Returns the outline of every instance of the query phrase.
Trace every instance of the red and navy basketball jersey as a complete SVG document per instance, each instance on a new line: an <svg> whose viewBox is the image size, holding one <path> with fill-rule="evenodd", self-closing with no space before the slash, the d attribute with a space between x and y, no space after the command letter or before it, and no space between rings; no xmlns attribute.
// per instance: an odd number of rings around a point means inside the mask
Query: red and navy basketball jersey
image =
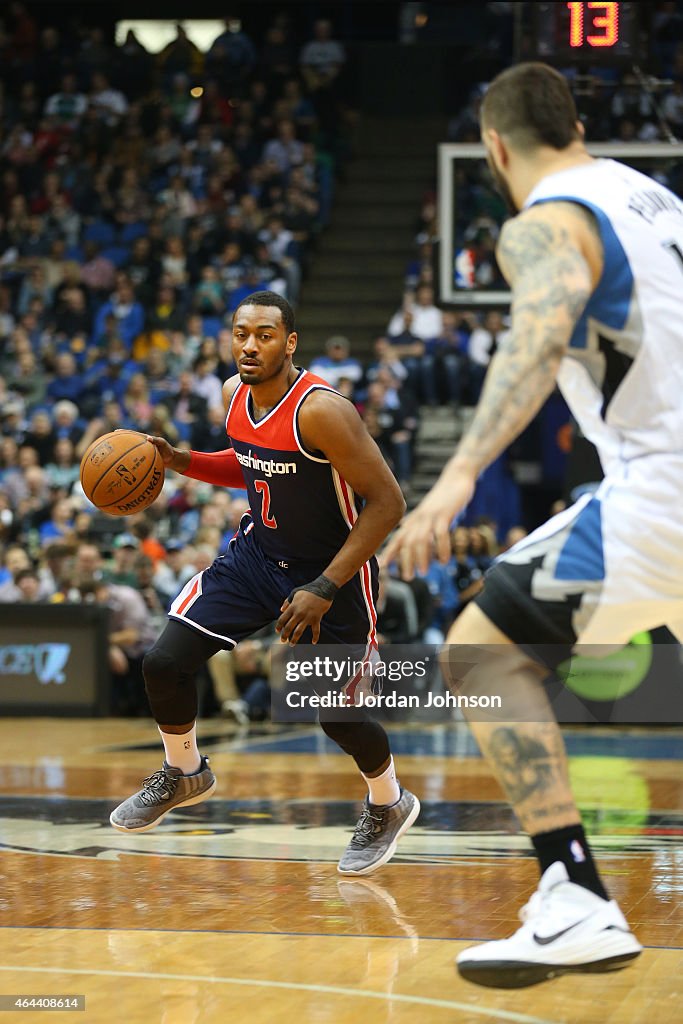
<svg viewBox="0 0 683 1024"><path fill-rule="evenodd" d="M334 391L322 378L301 369L298 377L288 391L265 417L256 422L249 386L239 383L233 396L226 419L226 430L244 474L257 539L265 554L272 559L288 564L304 561L327 564L342 546L358 516L363 503L321 452L310 452L304 446L298 428L298 413L305 398L315 389Z"/></svg>

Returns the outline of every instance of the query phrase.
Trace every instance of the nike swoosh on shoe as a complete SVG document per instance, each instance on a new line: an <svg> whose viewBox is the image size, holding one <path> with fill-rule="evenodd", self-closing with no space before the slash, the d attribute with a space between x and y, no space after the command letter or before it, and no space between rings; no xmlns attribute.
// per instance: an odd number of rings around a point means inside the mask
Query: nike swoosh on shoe
<svg viewBox="0 0 683 1024"><path fill-rule="evenodd" d="M543 946L548 945L555 941L583 923L585 923L582 920L571 925L564 929L557 932L552 935L543 937L534 933L533 936L534 941L539 945ZM618 930L625 934L629 934L629 930L621 928L615 925L611 925L603 930Z"/></svg>

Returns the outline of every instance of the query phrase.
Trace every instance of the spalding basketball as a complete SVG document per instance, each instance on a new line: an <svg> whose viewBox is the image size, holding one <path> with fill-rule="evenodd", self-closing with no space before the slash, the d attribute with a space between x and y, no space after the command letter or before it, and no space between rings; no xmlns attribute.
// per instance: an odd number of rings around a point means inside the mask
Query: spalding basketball
<svg viewBox="0 0 683 1024"><path fill-rule="evenodd" d="M81 461L80 476L82 487L89 500L101 510L113 516L127 515L144 509L151 505L160 493L164 480L164 464L158 449L141 433L130 430L119 430L101 436L89 446Z"/></svg>

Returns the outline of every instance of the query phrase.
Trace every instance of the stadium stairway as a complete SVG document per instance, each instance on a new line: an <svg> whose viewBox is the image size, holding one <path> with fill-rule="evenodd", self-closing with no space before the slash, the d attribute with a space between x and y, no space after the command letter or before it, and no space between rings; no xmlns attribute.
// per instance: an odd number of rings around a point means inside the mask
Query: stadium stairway
<svg viewBox="0 0 683 1024"><path fill-rule="evenodd" d="M414 450L414 469L409 488L405 494L409 509L414 507L434 484L444 465L453 453L456 445L471 419L475 409L469 407L461 407L456 410L451 406L428 407L422 406L420 412L420 421Z"/></svg>
<svg viewBox="0 0 683 1024"><path fill-rule="evenodd" d="M446 136L443 120L363 117L358 127L355 142L355 156L348 164L346 180L337 187L330 225L322 235L312 259L310 274L304 285L299 306L298 324L303 361L307 361L323 350L325 340L332 334L343 334L350 339L352 354L363 361L371 358L373 340L385 331L390 317L400 305L406 265L416 251L415 234L423 194L435 187L437 143Z"/></svg>

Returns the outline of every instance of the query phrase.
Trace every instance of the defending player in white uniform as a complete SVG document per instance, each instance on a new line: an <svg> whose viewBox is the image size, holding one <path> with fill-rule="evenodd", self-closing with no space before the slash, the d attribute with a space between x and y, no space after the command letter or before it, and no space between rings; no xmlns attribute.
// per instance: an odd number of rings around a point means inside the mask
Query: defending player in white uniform
<svg viewBox="0 0 683 1024"><path fill-rule="evenodd" d="M406 520L385 551L384 564L397 558L405 576L426 567L434 551L448 559L450 523L471 499L478 474L520 434L558 383L585 435L597 446L605 476L598 490L536 531L497 561L480 596L465 609L449 633L448 642L481 653L471 672L453 671L452 684L467 692L495 680L496 692L511 695L517 707L529 709L514 721L469 721L475 736L535 848L542 874L538 889L522 913L523 926L510 938L473 947L458 956L457 966L464 978L495 987L521 987L570 971L601 971L623 967L642 950L616 903L608 897L592 857L570 787L563 741L542 684L553 662L529 655L548 644L564 652L577 645L623 646L635 632L664 624L683 637L683 203L658 183L618 163L590 158L565 78L545 64L522 64L505 71L490 85L482 107L482 135L491 172L515 216L504 225L498 245L498 262L512 289L512 329L492 361L473 422L432 491ZM459 646L453 662L472 661ZM490 644L507 656L491 660Z"/></svg>

